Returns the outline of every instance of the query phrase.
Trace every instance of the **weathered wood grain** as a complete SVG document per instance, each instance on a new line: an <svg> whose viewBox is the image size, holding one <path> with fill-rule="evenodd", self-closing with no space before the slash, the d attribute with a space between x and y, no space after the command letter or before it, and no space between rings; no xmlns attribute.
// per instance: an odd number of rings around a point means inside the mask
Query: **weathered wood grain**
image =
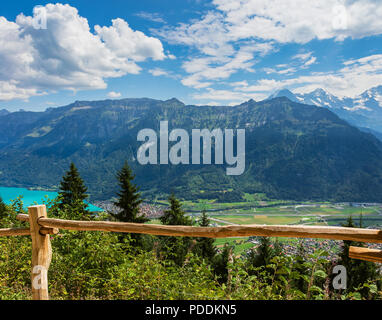
<svg viewBox="0 0 382 320"><path fill-rule="evenodd" d="M59 229L55 228L49 228L41 227L40 229L40 233L44 235L45 235L49 234L54 235L59 233ZM25 214L18 214L16 217L17 220L24 222L29 222L29 215Z"/></svg>
<svg viewBox="0 0 382 320"><path fill-rule="evenodd" d="M39 225L48 228L53 228L82 231L98 231L115 232L136 233L169 236L180 236L199 237L216 238L239 237L251 236L284 237L315 238L339 240L348 240L372 243L382 243L382 230L374 229L351 228L339 227L313 226L291 225L246 225L214 227L171 226L146 224L128 223L101 221L80 221L44 218L39 218Z"/></svg>
<svg viewBox="0 0 382 320"><path fill-rule="evenodd" d="M350 246L349 251L349 257L353 259L366 260L364 261L377 262L382 263L382 250L372 249Z"/></svg>
<svg viewBox="0 0 382 320"><path fill-rule="evenodd" d="M30 231L32 240L32 269L31 273L32 289L32 296L33 300L49 300L48 285L48 279L47 275L51 260L52 254L50 236L41 234L41 227L38 222L39 218L47 217L47 214L45 204L40 206L33 206L28 208L29 216Z"/></svg>
<svg viewBox="0 0 382 320"><path fill-rule="evenodd" d="M3 228L5 229L0 229L0 236L19 236L30 235L30 229L28 228Z"/></svg>

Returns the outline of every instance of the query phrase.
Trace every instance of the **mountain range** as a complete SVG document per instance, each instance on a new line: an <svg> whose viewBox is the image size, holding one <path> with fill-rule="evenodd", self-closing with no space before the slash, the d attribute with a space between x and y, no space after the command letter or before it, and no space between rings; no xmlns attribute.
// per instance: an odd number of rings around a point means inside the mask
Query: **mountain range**
<svg viewBox="0 0 382 320"><path fill-rule="evenodd" d="M69 105L40 112L19 111L0 116L0 186L56 188L70 163L74 161L89 189L92 200L108 200L117 192L116 173L127 159L136 175L135 180L146 198L163 197L172 192L185 199L213 198L222 201L240 201L244 193L265 193L269 198L303 200L379 201L382 193L382 144L374 135L361 131L333 113L336 108L324 108L296 102L284 97L277 97L258 102L251 100L236 106L202 106L186 105L175 98L164 101L145 98L96 101L77 101ZM136 159L137 151L142 143L137 141L138 130L149 128L159 132L159 125L162 120L168 120L170 130L180 127L190 133L192 129L228 129L246 128L246 169L241 176L227 176L225 165L140 165Z"/></svg>
<svg viewBox="0 0 382 320"><path fill-rule="evenodd" d="M372 88L353 98L345 97L337 97L325 90L320 88L305 94L294 93L287 89L278 90L267 99L284 96L296 102L328 108L342 118L352 124L361 128L362 130L371 132L382 139L382 86L378 86Z"/></svg>
<svg viewBox="0 0 382 320"><path fill-rule="evenodd" d="M10 113L9 111L5 109L1 109L0 112L0 116L6 115Z"/></svg>

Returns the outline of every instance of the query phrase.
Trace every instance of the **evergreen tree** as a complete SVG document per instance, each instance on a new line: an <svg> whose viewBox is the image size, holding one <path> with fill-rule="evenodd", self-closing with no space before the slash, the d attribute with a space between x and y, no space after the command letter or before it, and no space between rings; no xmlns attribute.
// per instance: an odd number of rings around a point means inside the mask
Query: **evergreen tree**
<svg viewBox="0 0 382 320"><path fill-rule="evenodd" d="M86 193L87 189L76 167L72 161L69 169L64 176L60 183L59 200L60 198L59 209L64 210L72 209L78 216L90 214L87 209L88 205L84 201L88 196Z"/></svg>
<svg viewBox="0 0 382 320"><path fill-rule="evenodd" d="M358 242L345 240L341 251L339 255L339 260L338 264L342 265L346 268L347 276L347 291L349 292L354 291L354 289L370 280L376 279L377 275L377 269L375 263L371 262L354 259L349 258L349 246L363 247L365 244ZM356 227L351 216L349 216L348 220L342 227ZM366 294L366 290L362 290L361 294ZM362 221L360 218L360 222L362 225Z"/></svg>
<svg viewBox="0 0 382 320"><path fill-rule="evenodd" d="M187 237L174 237L161 237L162 241L162 249L167 259L174 261L177 265L182 265L189 250L191 245L191 238ZM185 212L184 212L178 199L172 194L169 199L170 204L170 208L164 212L164 215L160 219L161 223L165 225L183 225L188 226L192 225L190 217L185 216Z"/></svg>
<svg viewBox="0 0 382 320"><path fill-rule="evenodd" d="M274 249L272 249L271 245L272 243L269 237L260 237L260 244L257 249L255 253L250 256L250 264L254 266L255 267L265 266L269 264L271 260L275 255L275 253Z"/></svg>
<svg viewBox="0 0 382 320"><path fill-rule="evenodd" d="M191 220L189 217L185 216L185 212L182 209L182 207L178 199L177 200L175 196L176 195L172 194L169 198L170 207L168 210L164 211L164 215L160 218L161 223L165 225L191 225Z"/></svg>
<svg viewBox="0 0 382 320"><path fill-rule="evenodd" d="M363 214L361 213L359 217L359 228L363 228Z"/></svg>
<svg viewBox="0 0 382 320"><path fill-rule="evenodd" d="M302 241L299 241L299 246L298 244L297 252L294 258L293 269L293 271L295 271L297 275L297 279L295 279L293 283L295 287L299 290L304 293L307 292L308 284L306 280L302 277L310 275L309 274L309 269L306 265L306 258L307 254Z"/></svg>
<svg viewBox="0 0 382 320"><path fill-rule="evenodd" d="M214 257L216 254L216 249L214 245L214 240L215 239L211 238L199 237L201 238L197 238L196 251L197 254L211 262L212 262ZM199 223L199 226L204 227L208 227L210 223L210 220L205 210L203 210L201 216Z"/></svg>
<svg viewBox="0 0 382 320"><path fill-rule="evenodd" d="M274 250L274 256L278 256L282 255L283 247L282 243L280 242L278 238L277 237L274 243L274 247L273 252Z"/></svg>
<svg viewBox="0 0 382 320"><path fill-rule="evenodd" d="M221 252L215 255L212 266L214 271L214 273L220 283L226 283L228 279L228 266L230 253L233 249L232 246L225 244Z"/></svg>
<svg viewBox="0 0 382 320"><path fill-rule="evenodd" d="M143 201L139 192L139 188L133 183L135 176L132 171L127 162L126 161L122 169L117 174L120 190L117 194L117 201L112 203L117 207L117 212L111 213L109 214L114 217L117 221L133 223L144 223L150 220L143 215L140 214L140 206ZM151 249L152 245L150 236L141 234L121 234L119 237L120 241L129 237L134 247L148 250Z"/></svg>
<svg viewBox="0 0 382 320"><path fill-rule="evenodd" d="M150 220L144 216L140 215L140 206L143 201L139 192L139 188L132 182L135 178L127 162L126 161L121 170L117 173L117 178L119 182L120 191L117 193L118 199L113 204L120 210L116 213L111 213L112 216L119 221L123 222L138 223L144 223Z"/></svg>

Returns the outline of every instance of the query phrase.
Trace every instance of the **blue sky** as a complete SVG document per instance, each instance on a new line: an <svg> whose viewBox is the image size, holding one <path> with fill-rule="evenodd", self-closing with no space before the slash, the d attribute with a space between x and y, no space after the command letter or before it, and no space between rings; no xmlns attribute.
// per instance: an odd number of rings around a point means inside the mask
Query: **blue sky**
<svg viewBox="0 0 382 320"><path fill-rule="evenodd" d="M47 1L16 1L0 3L0 108L36 110L68 104L76 100L98 100L112 98L147 97L166 100L175 97L188 104L235 105L249 99L262 100L276 90L286 88L299 93L306 93L320 87L338 96L355 96L372 87L382 85L382 2L377 0L323 0L316 2L301 0L247 0L235 1L223 0L203 1L189 0L145 1L127 1L119 0L99 1L79 0L52 4Z"/></svg>

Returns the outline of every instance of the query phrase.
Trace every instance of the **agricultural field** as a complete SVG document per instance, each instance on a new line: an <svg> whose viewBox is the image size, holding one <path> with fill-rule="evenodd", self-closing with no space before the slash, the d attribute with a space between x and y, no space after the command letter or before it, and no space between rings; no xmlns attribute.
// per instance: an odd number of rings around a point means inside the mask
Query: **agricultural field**
<svg viewBox="0 0 382 320"><path fill-rule="evenodd" d="M218 203L213 200L183 201L182 204L183 208L193 220L194 224L197 224L198 218L202 210L206 210L211 221L211 226L220 226L250 224L256 224L275 225L279 224L286 225L298 224L311 225L320 225L339 226L345 224L349 216L352 216L354 222L358 227L361 214L363 227L382 228L382 204L352 204L348 203L310 202L299 202L271 200L259 200L257 196L246 195L245 201L232 203ZM256 246L256 242L250 241L250 237L234 238L215 239L216 248L221 248L226 244L232 246L235 254L240 255L246 252L251 248ZM296 246L298 238L279 238L277 239L287 247L292 248ZM167 206L167 200L157 201L157 205L163 206ZM149 222L158 224L161 222L157 219Z"/></svg>
<svg viewBox="0 0 382 320"><path fill-rule="evenodd" d="M358 227L361 214L362 216L362 227L382 228L382 204L353 204L349 203L309 202L299 202L271 200L259 200L257 196L246 195L245 201L232 203L218 203L213 200L184 201L182 203L183 208L196 224L201 211L206 210L211 221L211 226L242 225L242 224L289 225L295 224L339 226L345 224L349 216L352 216L354 222ZM234 253L237 255L243 254L256 245L249 237L235 238L215 239L216 248L221 248L226 244L233 246ZM294 247L298 239L294 238L278 238L279 241L289 247ZM158 201L159 206L167 206L167 201ZM153 220L149 223L159 223L159 220Z"/></svg>
<svg viewBox="0 0 382 320"><path fill-rule="evenodd" d="M258 215L247 215L243 216L237 215L213 215L209 218L213 219L217 219L229 222L236 224L265 224L269 225L282 224L296 224L300 222L301 218L299 217L280 216Z"/></svg>
<svg viewBox="0 0 382 320"><path fill-rule="evenodd" d="M343 225L350 215L357 224L361 214L364 227L382 227L382 204L335 203L325 202L296 202L280 200L274 200L264 199L263 195L259 194L246 194L242 202L224 203L220 203L213 200L185 201L182 202L183 209L196 221L202 210L206 210L214 225L251 224L266 224L270 225L281 224L329 225ZM160 206L167 206L167 200L160 200L155 203Z"/></svg>

